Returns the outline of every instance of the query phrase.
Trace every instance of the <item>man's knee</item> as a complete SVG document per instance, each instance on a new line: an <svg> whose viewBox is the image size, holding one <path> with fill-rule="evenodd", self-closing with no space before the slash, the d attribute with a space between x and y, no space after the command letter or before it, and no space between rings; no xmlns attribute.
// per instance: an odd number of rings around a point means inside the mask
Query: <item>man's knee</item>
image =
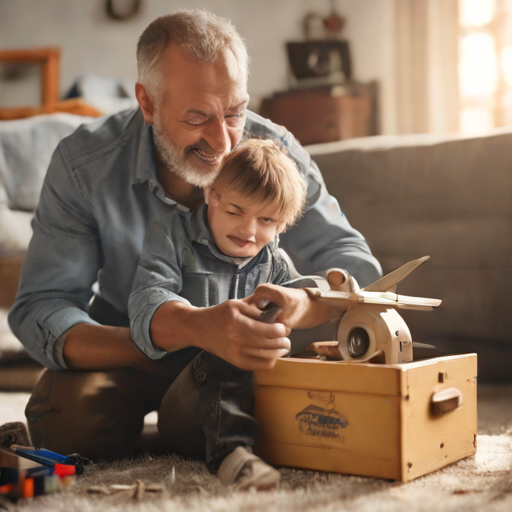
<svg viewBox="0 0 512 512"><path fill-rule="evenodd" d="M133 449L142 431L145 412L143 397L130 384L130 376L127 370L121 370L109 372L79 372L46 370L34 390L25 410L32 442L36 446L43 446L64 454L76 452L93 460L111 460L128 455Z"/></svg>

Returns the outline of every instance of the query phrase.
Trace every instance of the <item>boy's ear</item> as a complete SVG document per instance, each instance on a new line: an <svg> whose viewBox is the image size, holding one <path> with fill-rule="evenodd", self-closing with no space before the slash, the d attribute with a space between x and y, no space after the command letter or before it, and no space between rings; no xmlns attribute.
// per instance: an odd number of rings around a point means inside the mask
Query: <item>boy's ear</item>
<svg viewBox="0 0 512 512"><path fill-rule="evenodd" d="M286 223L282 223L280 224L279 224L276 230L277 235L278 234L281 234L285 232L286 230Z"/></svg>
<svg viewBox="0 0 512 512"><path fill-rule="evenodd" d="M204 195L205 203L208 204L209 204L209 201L211 192L211 188L212 187L208 186L204 188Z"/></svg>

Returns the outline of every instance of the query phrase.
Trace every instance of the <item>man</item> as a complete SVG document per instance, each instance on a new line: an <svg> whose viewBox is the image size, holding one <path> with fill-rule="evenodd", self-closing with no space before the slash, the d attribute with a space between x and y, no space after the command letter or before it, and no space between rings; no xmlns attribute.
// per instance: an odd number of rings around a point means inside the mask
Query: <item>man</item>
<svg viewBox="0 0 512 512"><path fill-rule="evenodd" d="M317 167L287 131L246 111L248 62L245 46L235 28L227 21L203 11L184 11L156 19L141 35L137 50L139 81L135 92L141 109L121 113L82 127L58 145L47 173L33 225L34 233L24 264L18 296L9 317L11 327L33 357L48 368L35 389L26 410L32 442L63 453L78 452L89 458L109 460L126 456L137 446L146 412L159 409L159 428L167 450L204 459L213 471L239 447L254 445L258 426L250 414L252 403L252 371L269 368L291 348L285 323L267 324L257 321L260 312L254 304L232 299L212 308L195 308L182 302L163 303L147 323L159 355L153 361L140 353L131 340L126 314L129 295L144 236L153 221L177 209L193 209L203 201L202 188L213 181L225 156L239 143L245 130L254 136L279 139L308 181L308 208L300 224L283 236L284 246L296 256L310 262L317 271L337 266L345 268L364 285L376 279L381 271L362 236L352 228L326 190ZM269 298L283 305L294 298L278 290ZM245 450L243 457L256 466L255 457ZM167 320L169 308L175 308L172 326ZM89 307L94 282L98 281L94 299ZM244 460L233 463L242 470Z"/></svg>

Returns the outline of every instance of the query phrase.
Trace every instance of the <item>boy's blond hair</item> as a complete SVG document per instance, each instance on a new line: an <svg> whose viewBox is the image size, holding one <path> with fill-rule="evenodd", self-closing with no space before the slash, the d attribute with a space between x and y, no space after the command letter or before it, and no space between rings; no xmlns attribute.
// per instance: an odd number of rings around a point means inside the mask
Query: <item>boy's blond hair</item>
<svg viewBox="0 0 512 512"><path fill-rule="evenodd" d="M285 223L286 227L292 226L301 216L306 200L307 184L294 163L272 140L250 139L243 142L231 153L226 157L221 170L212 187L224 187L233 192L237 192L247 199L259 201L266 205L273 204L279 207L279 221Z"/></svg>

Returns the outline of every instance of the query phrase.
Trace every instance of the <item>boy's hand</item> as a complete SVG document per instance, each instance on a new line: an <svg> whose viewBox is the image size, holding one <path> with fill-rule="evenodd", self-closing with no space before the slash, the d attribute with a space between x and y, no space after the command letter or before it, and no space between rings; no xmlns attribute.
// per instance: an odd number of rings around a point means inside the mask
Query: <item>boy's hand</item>
<svg viewBox="0 0 512 512"><path fill-rule="evenodd" d="M307 329L315 327L324 323L336 316L341 316L342 311L338 308L334 308L320 300L315 300L303 289L294 289L266 283L258 286L252 295L242 300L248 304L257 306L261 310L266 307L269 303L273 303L282 309L275 321L282 323L290 329Z"/></svg>

